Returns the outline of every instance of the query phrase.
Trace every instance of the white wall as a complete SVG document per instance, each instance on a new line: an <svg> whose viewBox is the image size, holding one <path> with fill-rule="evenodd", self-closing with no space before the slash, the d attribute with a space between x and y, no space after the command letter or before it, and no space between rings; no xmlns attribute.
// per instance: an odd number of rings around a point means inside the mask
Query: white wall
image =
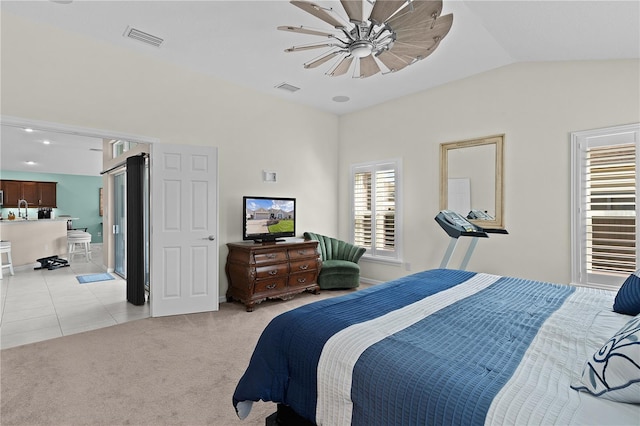
<svg viewBox="0 0 640 426"><path fill-rule="evenodd" d="M432 219L438 211L439 143L505 133L505 223L510 234L481 241L469 269L568 283L570 275L569 185L570 179L569 132L640 121L640 69L638 60L620 61L515 64L362 111L339 117L269 97L194 72L60 30L33 23L3 12L1 18L1 66L2 114L158 138L163 143L207 144L219 147L220 207L220 295L227 290L224 268L226 243L241 240L241 195L285 195L298 197L299 234L307 230L349 238L349 168L352 163L400 157L403 162L404 259L415 271L438 266L449 240ZM405 267L363 263L363 276L379 280L391 279L408 273ZM278 171L278 184L268 184L261 181L262 169Z"/></svg>
<svg viewBox="0 0 640 426"><path fill-rule="evenodd" d="M291 196L298 198L298 235L308 229L335 234L337 227L336 208L338 117L251 91L195 72L64 31L25 20L3 11L1 18L1 65L2 115L158 138L163 143L217 146L219 155L220 267L220 295L225 295L227 284L224 268L227 253L226 243L242 240L242 195ZM278 171L278 183L262 183L262 169Z"/></svg>
<svg viewBox="0 0 640 426"><path fill-rule="evenodd" d="M340 121L340 206L349 206L349 167L351 163L399 157L403 160L404 261L411 264L412 271L438 267L449 240L433 219L439 209L439 144L505 133L505 223L509 236L495 235L480 241L467 269L566 283L570 281L570 132L631 123L640 121L640 69L638 60L617 61L524 63L511 65L342 117ZM380 280L386 280L407 274L406 265L396 266L383 265L362 261L362 276ZM349 234L349 208L340 208L339 233L345 239ZM458 250L463 253L466 246L461 242Z"/></svg>

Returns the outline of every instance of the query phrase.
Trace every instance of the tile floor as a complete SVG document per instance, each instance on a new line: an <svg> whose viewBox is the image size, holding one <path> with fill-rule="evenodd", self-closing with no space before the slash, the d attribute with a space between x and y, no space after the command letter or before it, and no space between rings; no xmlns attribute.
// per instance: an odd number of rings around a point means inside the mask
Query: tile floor
<svg viewBox="0 0 640 426"><path fill-rule="evenodd" d="M134 306L126 301L126 282L113 272L114 280L82 284L78 282L75 276L103 272L101 245L92 243L92 262L86 262L83 257L76 256L69 266L51 270L35 270L23 267L15 269L15 275L11 276L8 269L4 269L0 290L0 349L4 349L113 325L133 320L149 317L149 304Z"/></svg>

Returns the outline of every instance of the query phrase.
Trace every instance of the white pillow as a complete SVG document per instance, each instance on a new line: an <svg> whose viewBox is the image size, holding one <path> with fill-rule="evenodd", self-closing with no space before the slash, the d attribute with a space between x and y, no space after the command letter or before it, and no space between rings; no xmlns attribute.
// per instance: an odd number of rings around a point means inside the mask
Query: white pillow
<svg viewBox="0 0 640 426"><path fill-rule="evenodd" d="M596 396L619 402L640 403L640 315L637 315L621 329L587 360L583 369L581 378L570 385L573 389L590 393Z"/></svg>

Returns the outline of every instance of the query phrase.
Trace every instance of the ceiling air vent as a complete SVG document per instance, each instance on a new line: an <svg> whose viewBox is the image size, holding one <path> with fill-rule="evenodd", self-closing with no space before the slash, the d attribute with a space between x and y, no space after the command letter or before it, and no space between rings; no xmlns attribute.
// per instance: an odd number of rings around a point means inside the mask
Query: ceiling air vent
<svg viewBox="0 0 640 426"><path fill-rule="evenodd" d="M300 90L300 88L287 83L282 83L274 87L277 88L291 92L294 92Z"/></svg>
<svg viewBox="0 0 640 426"><path fill-rule="evenodd" d="M156 47L160 47L164 40L161 38L139 30L131 27L127 27L125 31L124 36L144 43Z"/></svg>

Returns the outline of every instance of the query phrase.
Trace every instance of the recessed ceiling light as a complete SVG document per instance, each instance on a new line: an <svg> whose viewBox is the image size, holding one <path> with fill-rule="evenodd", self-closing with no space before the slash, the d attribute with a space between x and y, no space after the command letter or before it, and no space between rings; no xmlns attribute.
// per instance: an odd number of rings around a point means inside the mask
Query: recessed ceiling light
<svg viewBox="0 0 640 426"><path fill-rule="evenodd" d="M346 102L350 100L351 99L347 96L336 96L332 98L333 101L338 102Z"/></svg>
<svg viewBox="0 0 640 426"><path fill-rule="evenodd" d="M49 140L43 140L43 144L47 145L51 143Z"/></svg>
<svg viewBox="0 0 640 426"><path fill-rule="evenodd" d="M37 164L33 161L26 161L26 164L29 165L34 165Z"/></svg>
<svg viewBox="0 0 640 426"><path fill-rule="evenodd" d="M34 131L33 129L29 128L25 128L24 130L25 132L29 132L29 133Z"/></svg>

